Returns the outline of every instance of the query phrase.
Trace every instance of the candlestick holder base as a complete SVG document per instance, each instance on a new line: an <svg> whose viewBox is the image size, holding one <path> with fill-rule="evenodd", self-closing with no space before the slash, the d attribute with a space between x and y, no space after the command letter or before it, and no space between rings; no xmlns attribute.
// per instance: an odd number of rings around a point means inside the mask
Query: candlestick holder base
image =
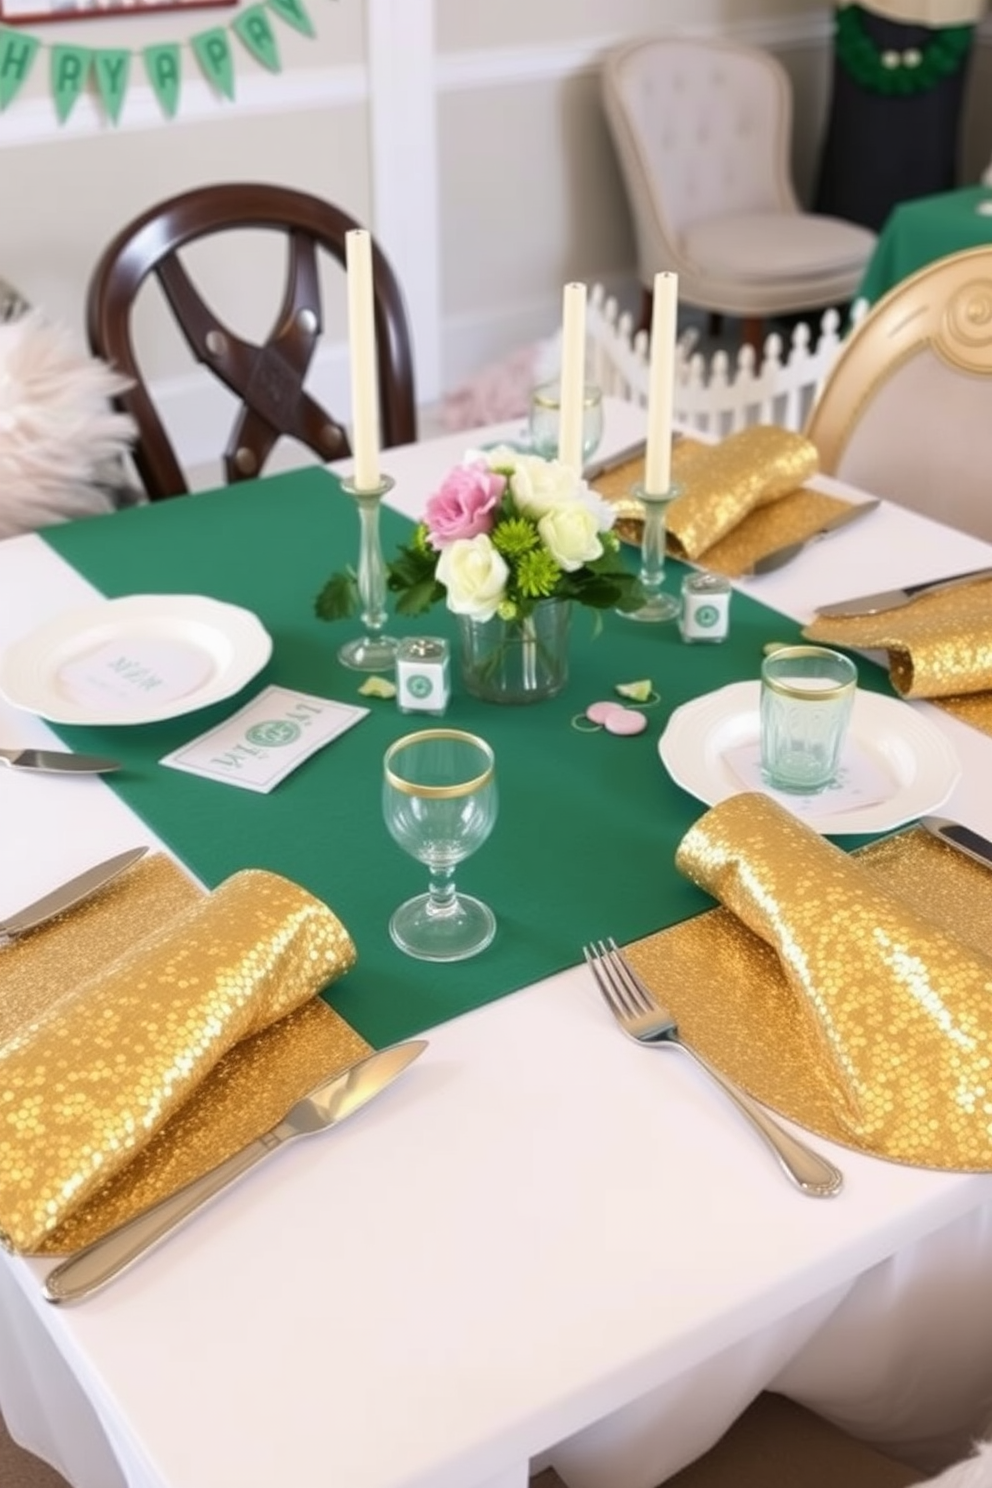
<svg viewBox="0 0 992 1488"><path fill-rule="evenodd" d="M364 633L341 646L337 653L339 662L353 670L379 672L393 670L399 641L382 632L387 619L386 598L386 569L379 536L379 510L382 499L393 488L394 482L389 476L382 476L379 485L373 489L359 490L350 479L341 481L343 490L355 499L359 509L360 539L357 579Z"/></svg>
<svg viewBox="0 0 992 1488"><path fill-rule="evenodd" d="M645 603L635 611L619 611L627 619L640 622L655 623L673 620L680 614L681 606L677 599L663 591L666 538L666 514L668 505L680 492L680 487L672 485L663 495L648 493L640 484L631 487L631 495L643 507L644 517L642 531L640 581L646 596Z"/></svg>

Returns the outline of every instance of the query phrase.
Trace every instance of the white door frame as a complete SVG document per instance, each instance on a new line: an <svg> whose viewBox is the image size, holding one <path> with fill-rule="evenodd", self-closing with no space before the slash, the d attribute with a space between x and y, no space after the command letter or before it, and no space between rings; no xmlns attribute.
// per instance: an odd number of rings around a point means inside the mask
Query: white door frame
<svg viewBox="0 0 992 1488"><path fill-rule="evenodd" d="M367 30L372 228L397 273L405 295L414 346L419 403L432 403L441 396L440 240L433 0L367 0Z"/></svg>

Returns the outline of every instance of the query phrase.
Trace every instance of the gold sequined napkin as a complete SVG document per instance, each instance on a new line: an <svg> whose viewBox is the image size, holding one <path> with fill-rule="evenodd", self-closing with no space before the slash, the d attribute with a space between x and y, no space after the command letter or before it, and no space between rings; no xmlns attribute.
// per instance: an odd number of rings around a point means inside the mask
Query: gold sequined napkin
<svg viewBox="0 0 992 1488"><path fill-rule="evenodd" d="M761 793L730 797L706 813L685 836L677 852L677 866L724 906L629 947L631 960L676 1014L682 1034L762 1102L828 1138L892 1160L939 1169L992 1170L992 873L915 828L848 856Z"/></svg>
<svg viewBox="0 0 992 1488"><path fill-rule="evenodd" d="M93 900L0 952L0 1085L5 1116L0 1132L0 1238L10 1248L30 1252L74 1249L187 1181L272 1125L292 1102L326 1075L360 1057L368 1048L315 994L354 964L355 950L348 933L329 908L289 880L255 869L236 874L210 895L202 895L165 859L140 862Z"/></svg>
<svg viewBox="0 0 992 1488"><path fill-rule="evenodd" d="M986 581L921 596L908 605L872 616L819 618L803 630L809 640L854 648L887 650L893 687L905 698L927 698L987 733L992 734L992 581Z"/></svg>
<svg viewBox="0 0 992 1488"><path fill-rule="evenodd" d="M673 467L673 480L683 488L667 509L666 525L675 554L697 561L754 511L795 491L818 470L817 448L800 434L770 425L753 425L711 445L698 443L686 447Z"/></svg>
<svg viewBox="0 0 992 1488"><path fill-rule="evenodd" d="M668 547L673 556L690 559L715 572L734 578L751 572L756 561L780 547L809 538L853 503L802 486L818 469L815 446L795 433L763 424L747 428L712 446L690 438L680 439L673 450L672 477L683 493L667 509ZM618 508L617 533L624 540L638 545L641 539L643 508L631 492L643 478L643 458L609 471L595 482L595 489Z"/></svg>

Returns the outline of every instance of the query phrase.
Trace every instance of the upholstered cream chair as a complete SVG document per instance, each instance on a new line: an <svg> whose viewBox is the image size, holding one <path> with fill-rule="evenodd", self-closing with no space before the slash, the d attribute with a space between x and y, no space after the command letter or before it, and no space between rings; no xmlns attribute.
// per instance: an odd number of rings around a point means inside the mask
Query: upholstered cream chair
<svg viewBox="0 0 992 1488"><path fill-rule="evenodd" d="M744 317L747 338L757 345L761 330L753 324L771 316L843 304L852 299L876 240L865 227L801 210L788 170L793 111L790 82L782 66L767 52L722 39L663 37L628 43L606 56L602 74L602 95L607 120L616 148L632 212L640 281L648 297L657 270L677 271L682 301L709 311Z"/></svg>
<svg viewBox="0 0 992 1488"><path fill-rule="evenodd" d="M821 389L805 431L818 448L822 469L852 484L992 541L992 244L937 260L895 287L872 308L848 338Z"/></svg>

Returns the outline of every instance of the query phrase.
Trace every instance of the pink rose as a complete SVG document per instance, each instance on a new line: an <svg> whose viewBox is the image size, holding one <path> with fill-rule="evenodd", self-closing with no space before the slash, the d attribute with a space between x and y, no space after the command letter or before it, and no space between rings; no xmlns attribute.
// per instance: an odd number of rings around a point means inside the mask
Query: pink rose
<svg viewBox="0 0 992 1488"><path fill-rule="evenodd" d="M500 501L506 485L506 478L490 469L481 462L456 467L448 476L440 488L426 503L424 518L432 546L441 549L460 539L471 539L482 534L488 534L493 524L493 513Z"/></svg>

